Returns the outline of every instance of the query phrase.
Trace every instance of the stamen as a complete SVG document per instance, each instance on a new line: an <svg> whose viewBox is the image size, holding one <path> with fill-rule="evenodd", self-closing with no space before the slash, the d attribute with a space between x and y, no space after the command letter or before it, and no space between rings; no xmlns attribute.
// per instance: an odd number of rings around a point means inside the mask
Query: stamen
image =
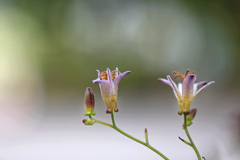
<svg viewBox="0 0 240 160"><path fill-rule="evenodd" d="M173 78L176 79L178 76L183 82L184 76L178 72L174 71L173 73L177 75Z"/></svg>
<svg viewBox="0 0 240 160"><path fill-rule="evenodd" d="M112 79L115 79L115 72L119 72L117 73L121 74L121 72L117 70L113 70L111 73Z"/></svg>
<svg viewBox="0 0 240 160"><path fill-rule="evenodd" d="M100 73L99 78L102 80L107 80L107 73L108 72L104 71ZM115 72L119 72L117 73L121 74L121 72L117 70L113 70L111 73L112 80L113 79L115 79Z"/></svg>
<svg viewBox="0 0 240 160"><path fill-rule="evenodd" d="M188 73L190 72L190 69L187 69L185 73L185 75L180 74L179 72L173 71L174 75L175 74L177 75L173 78L176 79L178 76L182 81L183 83L184 78L189 74L194 74L195 72Z"/></svg>
<svg viewBox="0 0 240 160"><path fill-rule="evenodd" d="M103 80L107 80L107 73L108 72L104 71L100 73L99 77L101 80L105 79Z"/></svg>
<svg viewBox="0 0 240 160"><path fill-rule="evenodd" d="M191 69L187 69L185 73L185 77L184 75L185 78L188 74L190 70Z"/></svg>

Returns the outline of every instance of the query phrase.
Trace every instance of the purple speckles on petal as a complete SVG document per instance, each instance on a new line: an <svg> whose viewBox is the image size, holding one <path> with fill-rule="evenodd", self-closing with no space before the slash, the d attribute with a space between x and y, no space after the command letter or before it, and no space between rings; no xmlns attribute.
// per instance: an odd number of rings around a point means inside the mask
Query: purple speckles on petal
<svg viewBox="0 0 240 160"><path fill-rule="evenodd" d="M192 74L190 74L186 76L183 81L182 92L183 99L184 98L189 98L193 97L194 85L194 83L196 79L196 75Z"/></svg>
<svg viewBox="0 0 240 160"><path fill-rule="evenodd" d="M208 83L204 86L198 90L194 96L194 97L198 94L204 89L211 85L212 84L216 83L214 82L216 81L212 81Z"/></svg>

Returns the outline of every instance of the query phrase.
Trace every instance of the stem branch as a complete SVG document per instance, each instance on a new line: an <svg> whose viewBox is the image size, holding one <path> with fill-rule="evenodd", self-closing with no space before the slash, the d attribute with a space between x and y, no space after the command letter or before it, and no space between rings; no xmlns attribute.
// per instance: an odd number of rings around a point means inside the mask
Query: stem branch
<svg viewBox="0 0 240 160"><path fill-rule="evenodd" d="M188 131L186 123L186 116L188 115L184 114L184 129L188 138L190 142L191 143L187 145L189 145L193 148L198 158L198 160L201 160L201 158L200 154L193 141Z"/></svg>
<svg viewBox="0 0 240 160"><path fill-rule="evenodd" d="M118 132L131 139L147 147L162 157L163 159L168 160L169 160L168 158L156 149L153 147L148 143L148 139L146 139L146 143L128 134L117 127L115 123L114 118L113 110L112 109L111 116L113 125L112 129L113 128L118 131Z"/></svg>

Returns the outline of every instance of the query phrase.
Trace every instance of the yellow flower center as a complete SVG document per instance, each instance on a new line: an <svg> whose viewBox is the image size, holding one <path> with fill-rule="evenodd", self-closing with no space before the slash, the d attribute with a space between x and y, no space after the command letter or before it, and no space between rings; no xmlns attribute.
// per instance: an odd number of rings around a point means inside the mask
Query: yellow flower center
<svg viewBox="0 0 240 160"><path fill-rule="evenodd" d="M99 78L102 80L107 80L107 73L108 72L104 71L100 73ZM111 76L114 81L115 77L115 72L119 72L117 73L121 74L121 72L117 70L113 70L111 73Z"/></svg>
<svg viewBox="0 0 240 160"><path fill-rule="evenodd" d="M183 83L184 78L189 74L194 74L194 72L189 73L190 71L190 69L187 69L185 73L185 75L180 74L179 72L173 71L174 75L175 73L176 75L174 78L175 80L178 76L182 81Z"/></svg>

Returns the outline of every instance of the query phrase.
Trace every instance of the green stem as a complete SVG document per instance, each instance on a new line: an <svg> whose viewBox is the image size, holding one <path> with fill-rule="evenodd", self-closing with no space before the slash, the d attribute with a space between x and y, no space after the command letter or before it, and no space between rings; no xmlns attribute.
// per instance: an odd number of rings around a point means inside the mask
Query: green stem
<svg viewBox="0 0 240 160"><path fill-rule="evenodd" d="M109 127L113 128L113 125L107 123L94 119L96 123L98 123ZM90 114L89 118L92 119L93 119Z"/></svg>
<svg viewBox="0 0 240 160"><path fill-rule="evenodd" d="M188 138L190 142L190 145L194 150L198 158L198 160L201 160L201 158L200 154L193 141L188 131L186 124L186 116L188 115L184 114L184 129Z"/></svg>
<svg viewBox="0 0 240 160"><path fill-rule="evenodd" d="M145 127L145 138L146 144L149 144L148 137L147 127L146 129Z"/></svg>
<svg viewBox="0 0 240 160"><path fill-rule="evenodd" d="M116 126L114 118L113 108L111 112L111 117L113 125L113 127L117 127Z"/></svg>
<svg viewBox="0 0 240 160"><path fill-rule="evenodd" d="M142 141L128 134L117 127L115 123L113 111L112 109L111 116L113 125L112 129L113 128L118 131L118 132L131 139L147 147L162 157L163 159L168 160L169 160L168 158L156 149L149 144Z"/></svg>

